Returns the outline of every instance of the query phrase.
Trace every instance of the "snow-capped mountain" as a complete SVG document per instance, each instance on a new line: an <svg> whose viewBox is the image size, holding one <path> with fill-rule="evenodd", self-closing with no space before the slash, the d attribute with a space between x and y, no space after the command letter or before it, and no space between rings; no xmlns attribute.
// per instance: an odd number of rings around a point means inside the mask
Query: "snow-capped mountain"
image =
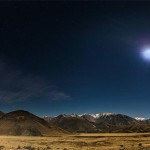
<svg viewBox="0 0 150 150"><path fill-rule="evenodd" d="M141 121L148 120L145 118L139 117L135 117L136 120Z"/></svg>
<svg viewBox="0 0 150 150"><path fill-rule="evenodd" d="M139 124L146 124L150 125L150 119L143 118L139 117L134 118L139 122L141 123Z"/></svg>
<svg viewBox="0 0 150 150"><path fill-rule="evenodd" d="M137 120L128 116L122 114L108 113L99 113L101 114L91 115L84 115L80 116L87 119L87 120L100 124L98 123L103 123L103 122L115 125L129 125L136 124L137 122Z"/></svg>
<svg viewBox="0 0 150 150"><path fill-rule="evenodd" d="M103 116L107 117L105 116L111 116L116 114L114 113L101 113L97 114L89 114L95 118L99 118L99 117Z"/></svg>
<svg viewBox="0 0 150 150"><path fill-rule="evenodd" d="M143 119L139 118L133 118L126 115L113 113L100 113L96 114L83 114L79 115L75 114L63 114L56 117L52 117L48 118L49 117L43 118L49 122L51 122L68 131L75 132L125 132L132 132L133 129L135 131L133 132L138 132L139 127L140 127L140 131L143 131L143 125L150 125L150 120ZM146 130L150 131L149 128L146 128ZM144 130L145 132L145 128L144 126ZM129 130L131 131L128 131Z"/></svg>

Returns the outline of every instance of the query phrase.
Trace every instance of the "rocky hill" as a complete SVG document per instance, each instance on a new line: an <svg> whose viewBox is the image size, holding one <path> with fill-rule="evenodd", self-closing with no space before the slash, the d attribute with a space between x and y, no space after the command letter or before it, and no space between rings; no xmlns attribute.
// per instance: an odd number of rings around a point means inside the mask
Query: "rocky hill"
<svg viewBox="0 0 150 150"><path fill-rule="evenodd" d="M94 124L85 119L76 115L60 115L54 118L52 118L48 121L51 123L54 123L55 124L61 128L70 132L86 132L84 131L94 132L95 128L95 125L92 125Z"/></svg>
<svg viewBox="0 0 150 150"><path fill-rule="evenodd" d="M54 125L51 123L46 122L45 120L34 115L33 114L23 110L18 110L2 115L2 117L0 119L0 135L15 135L32 136L47 136L51 135L62 134L66 132L64 131L55 125Z"/></svg>

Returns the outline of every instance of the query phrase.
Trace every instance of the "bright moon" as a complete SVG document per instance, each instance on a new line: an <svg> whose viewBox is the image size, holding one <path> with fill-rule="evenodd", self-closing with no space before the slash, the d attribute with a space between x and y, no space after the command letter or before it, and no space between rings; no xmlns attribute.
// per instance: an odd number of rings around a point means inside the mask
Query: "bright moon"
<svg viewBox="0 0 150 150"><path fill-rule="evenodd" d="M148 48L146 49L141 52L142 56L145 60L150 61L150 48Z"/></svg>

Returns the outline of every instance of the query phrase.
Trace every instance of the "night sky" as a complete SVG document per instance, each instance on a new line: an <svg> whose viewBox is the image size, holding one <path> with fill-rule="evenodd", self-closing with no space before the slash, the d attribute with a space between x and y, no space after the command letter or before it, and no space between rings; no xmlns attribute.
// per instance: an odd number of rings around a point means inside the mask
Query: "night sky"
<svg viewBox="0 0 150 150"><path fill-rule="evenodd" d="M102 2L94 2L90 1L76 2L66 1L48 2L44 1L38 2L10 2L0 2L0 110L6 112L18 109L24 109L41 116L46 115L50 116L67 113L67 114L74 113L80 114L85 113L94 113L109 112L120 113L132 116L146 117L150 117L150 24L150 2L135 2L116 2L112 1Z"/></svg>

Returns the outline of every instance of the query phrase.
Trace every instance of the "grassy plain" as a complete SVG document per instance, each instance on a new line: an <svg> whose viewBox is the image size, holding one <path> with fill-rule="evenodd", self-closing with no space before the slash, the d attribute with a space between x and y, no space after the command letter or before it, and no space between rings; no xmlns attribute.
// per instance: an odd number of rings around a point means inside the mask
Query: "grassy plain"
<svg viewBox="0 0 150 150"><path fill-rule="evenodd" d="M50 150L48 149L55 150L119 150L120 145L125 145L123 146L127 148L127 150L138 150L138 144L140 143L144 146L146 150L150 150L150 133L112 133L108 134L77 134L61 136L41 137L37 137L17 136L0 136L0 149L9 150L13 150L17 149L24 150Z"/></svg>

